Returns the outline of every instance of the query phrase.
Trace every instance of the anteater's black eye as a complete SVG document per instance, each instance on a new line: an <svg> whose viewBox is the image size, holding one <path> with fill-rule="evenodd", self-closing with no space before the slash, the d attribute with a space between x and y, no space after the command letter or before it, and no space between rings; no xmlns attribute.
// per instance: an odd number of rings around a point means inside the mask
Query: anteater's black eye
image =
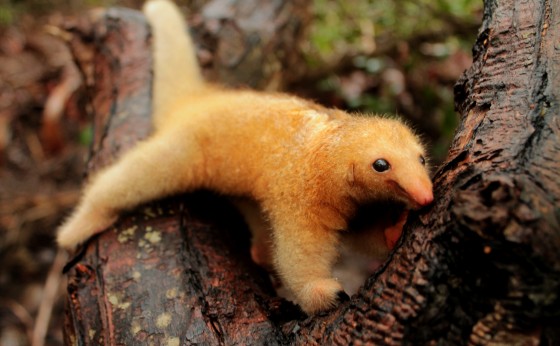
<svg viewBox="0 0 560 346"><path fill-rule="evenodd" d="M372 165L373 169L378 172L384 172L390 169L390 164L384 159L377 159Z"/></svg>
<svg viewBox="0 0 560 346"><path fill-rule="evenodd" d="M424 156L420 155L419 160L419 162L423 165L425 165L426 162Z"/></svg>

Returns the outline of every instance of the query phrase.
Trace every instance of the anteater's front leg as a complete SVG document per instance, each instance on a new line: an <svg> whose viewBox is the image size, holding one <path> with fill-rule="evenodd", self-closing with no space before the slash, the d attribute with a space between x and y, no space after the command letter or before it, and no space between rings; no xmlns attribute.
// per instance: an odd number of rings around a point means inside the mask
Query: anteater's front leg
<svg viewBox="0 0 560 346"><path fill-rule="evenodd" d="M311 314L334 307L340 300L348 298L339 282L332 277L332 267L338 256L339 236L339 231L327 229L322 225L296 213L276 214L273 219L274 253L275 266L284 284L296 297L297 301L306 313Z"/></svg>

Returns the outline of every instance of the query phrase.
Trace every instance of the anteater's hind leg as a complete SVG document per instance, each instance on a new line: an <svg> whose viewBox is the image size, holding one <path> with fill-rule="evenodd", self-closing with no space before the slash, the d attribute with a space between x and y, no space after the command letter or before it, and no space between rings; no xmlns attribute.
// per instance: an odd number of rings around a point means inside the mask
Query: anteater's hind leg
<svg viewBox="0 0 560 346"><path fill-rule="evenodd" d="M270 271L273 270L272 250L273 246L271 233L272 231L270 224L257 202L250 199L242 198L236 198L233 202L243 216L251 231L252 236L251 243L251 256L254 262Z"/></svg>

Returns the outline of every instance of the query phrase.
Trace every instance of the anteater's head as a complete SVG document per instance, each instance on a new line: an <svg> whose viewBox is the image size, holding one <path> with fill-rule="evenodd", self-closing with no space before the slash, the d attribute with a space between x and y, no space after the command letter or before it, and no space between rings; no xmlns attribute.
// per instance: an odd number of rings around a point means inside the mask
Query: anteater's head
<svg viewBox="0 0 560 346"><path fill-rule="evenodd" d="M347 182L349 186L349 193L352 197L361 202L380 201L386 200L404 203L409 209L416 209L430 204L433 200L432 183L429 174L425 150L418 136L413 133L411 129L401 121L394 119L379 117L357 117L347 125L342 126L343 130L339 138L341 150L340 154L347 158Z"/></svg>

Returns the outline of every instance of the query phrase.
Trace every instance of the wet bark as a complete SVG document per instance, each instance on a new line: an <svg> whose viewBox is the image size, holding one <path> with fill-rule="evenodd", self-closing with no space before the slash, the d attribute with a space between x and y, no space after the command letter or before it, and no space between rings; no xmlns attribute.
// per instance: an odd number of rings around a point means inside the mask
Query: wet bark
<svg viewBox="0 0 560 346"><path fill-rule="evenodd" d="M456 104L462 120L446 161L434 175L436 203L411 216L400 245L383 267L367 280L356 295L333 311L308 318L292 304L276 296L264 272L249 260L249 236L237 214L224 201L208 193L179 196L141 207L121 219L112 229L91 240L69 272L67 320L64 332L69 343L149 344L413 344L552 345L560 342L560 1L486 1L484 19L474 50L474 63L455 86ZM72 45L90 87L90 109L96 125L90 172L107 165L138 140L150 134L151 37L142 15L128 10L112 10L98 15L95 21L74 25L75 38ZM231 20L210 20L203 17L196 23L195 36L207 51L201 55L205 67L213 67L209 75L234 84L236 71L225 77L222 67L232 55L226 51L247 44L246 26ZM261 52L260 59L275 59L264 52L272 52L279 39L297 40L306 20L304 12L297 12L295 5L277 5L269 14L284 13L284 20L258 22L273 23L283 30L273 30L270 36L255 34L266 49L252 47L230 66L241 66L249 51ZM239 70L254 68L252 73L240 73L240 77L252 76L242 82L263 88L281 85L285 77L273 68L262 69L254 61ZM214 28L225 23L240 30L237 41L229 39L231 32ZM270 66L287 66L287 56L297 59L297 54L281 54ZM220 31L228 33L221 44Z"/></svg>

